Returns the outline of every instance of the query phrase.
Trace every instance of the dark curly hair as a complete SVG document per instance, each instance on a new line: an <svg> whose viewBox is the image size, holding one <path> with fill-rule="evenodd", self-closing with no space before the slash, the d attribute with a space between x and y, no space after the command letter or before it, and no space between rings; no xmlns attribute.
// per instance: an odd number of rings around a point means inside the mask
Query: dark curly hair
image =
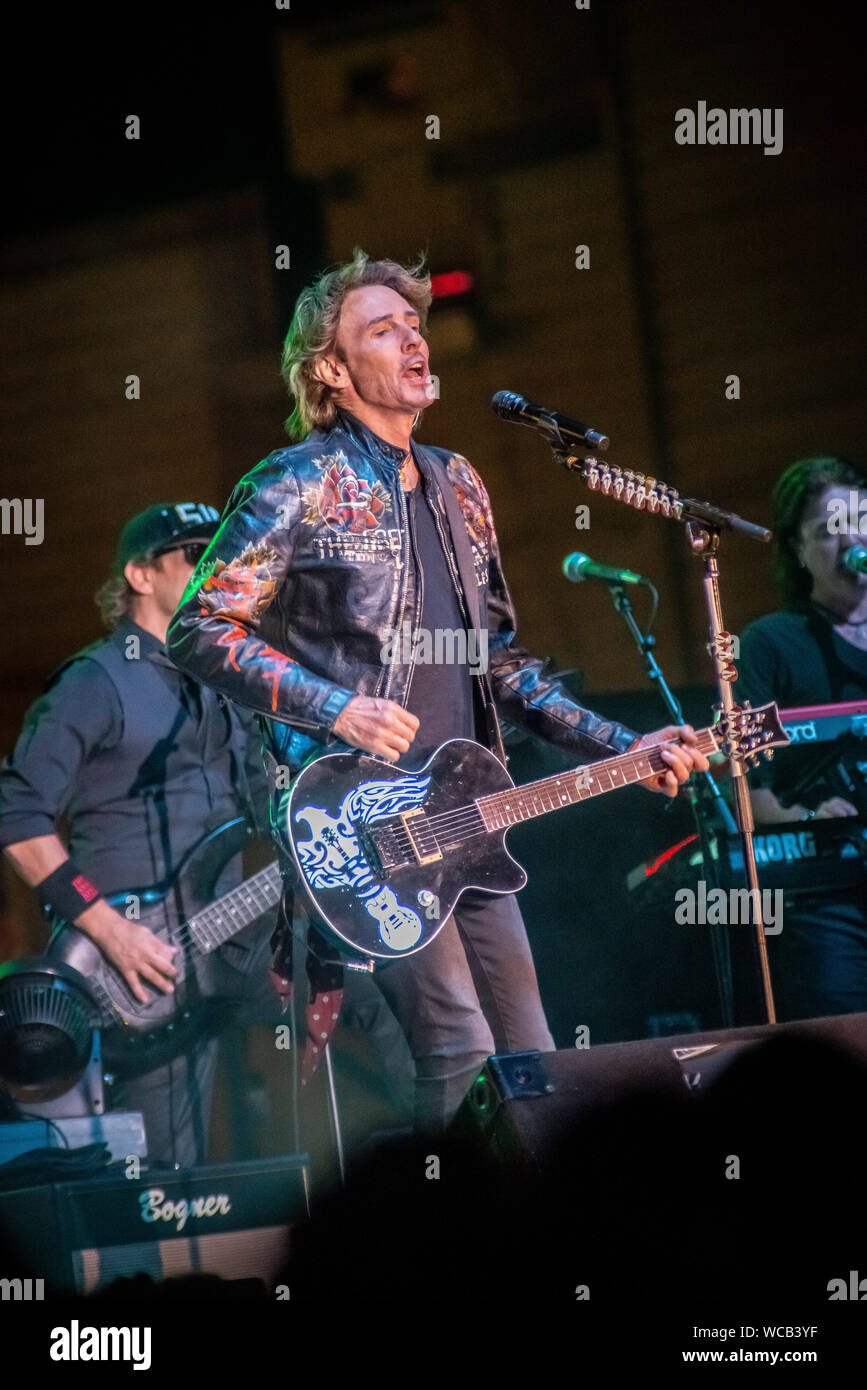
<svg viewBox="0 0 867 1390"><path fill-rule="evenodd" d="M803 607L809 598L813 582L811 574L800 562L795 549L802 520L811 502L830 485L867 490L867 476L860 465L839 457L822 456L802 459L788 466L778 480L772 493L772 526L774 534L774 575L788 606Z"/></svg>

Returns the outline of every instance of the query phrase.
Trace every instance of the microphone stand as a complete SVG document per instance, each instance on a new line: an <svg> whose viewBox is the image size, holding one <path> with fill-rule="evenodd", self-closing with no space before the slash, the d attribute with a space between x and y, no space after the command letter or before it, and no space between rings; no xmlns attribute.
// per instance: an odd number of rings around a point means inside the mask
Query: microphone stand
<svg viewBox="0 0 867 1390"><path fill-rule="evenodd" d="M711 825L713 809L717 810L727 833L736 833L737 825L717 783L708 770L698 775L698 786L691 777L686 788L696 827L704 870L714 888L721 887L717 839ZM650 681L654 683L675 724L685 723L681 705L666 681L653 651L656 639L649 633L642 633L636 622L624 584L613 584L609 586L616 611L620 614L634 640ZM708 924L723 1027L733 1027L735 1022L730 944L724 925ZM699 796L699 786L705 795Z"/></svg>
<svg viewBox="0 0 867 1390"><path fill-rule="evenodd" d="M722 530L731 530L766 543L772 539L770 531L709 503L692 498L681 498L676 490L660 480L598 461L594 456L579 457L561 443L552 446L555 458L569 471L578 473L590 488L632 507L685 523L690 552L704 559L703 584L711 634L710 650L715 664L719 697L717 722L723 733L722 750L729 756L733 783L735 817L740 835L746 883L755 911L755 953L767 1023L777 1023L761 905L761 897L753 845L754 823L746 774L746 757L738 754L738 734L742 713L734 700L730 686L736 678L731 635L723 625L719 583L719 552Z"/></svg>

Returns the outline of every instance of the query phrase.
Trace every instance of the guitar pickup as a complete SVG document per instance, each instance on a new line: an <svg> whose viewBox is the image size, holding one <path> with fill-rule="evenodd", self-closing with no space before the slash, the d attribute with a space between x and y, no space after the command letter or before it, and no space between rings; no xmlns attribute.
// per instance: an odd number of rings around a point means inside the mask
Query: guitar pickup
<svg viewBox="0 0 867 1390"><path fill-rule="evenodd" d="M375 876L380 876L387 868L391 867L387 845L382 845L376 831L368 827L357 824L353 827L363 858Z"/></svg>
<svg viewBox="0 0 867 1390"><path fill-rule="evenodd" d="M442 852L439 848L432 832L428 832L429 840L433 843L421 844L421 833L424 827L422 823L415 827L415 833L409 822L420 816L426 821L422 807L416 807L400 814L398 818L407 834L418 865L423 865L432 863L442 859Z"/></svg>

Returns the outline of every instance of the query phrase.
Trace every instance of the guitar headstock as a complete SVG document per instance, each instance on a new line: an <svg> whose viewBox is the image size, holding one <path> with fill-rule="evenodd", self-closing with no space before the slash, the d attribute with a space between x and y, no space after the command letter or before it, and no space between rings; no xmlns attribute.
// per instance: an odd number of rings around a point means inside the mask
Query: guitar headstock
<svg viewBox="0 0 867 1390"><path fill-rule="evenodd" d="M781 724L777 707L774 702L754 709L746 701L743 706L735 706L730 716L718 709L718 718L711 730L720 751L728 757L749 767L753 767L761 754L770 760L773 756L773 748L787 746L791 741Z"/></svg>

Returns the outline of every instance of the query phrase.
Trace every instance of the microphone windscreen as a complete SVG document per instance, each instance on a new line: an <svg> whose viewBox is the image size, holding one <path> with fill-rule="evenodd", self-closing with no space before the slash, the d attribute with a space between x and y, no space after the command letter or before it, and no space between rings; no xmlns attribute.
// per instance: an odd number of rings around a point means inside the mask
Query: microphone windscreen
<svg viewBox="0 0 867 1390"><path fill-rule="evenodd" d="M491 407L495 414L503 418L512 418L517 412L521 397L516 393L502 390L495 393L491 400Z"/></svg>
<svg viewBox="0 0 867 1390"><path fill-rule="evenodd" d="M583 571L589 557L579 552L575 552L565 557L562 566L562 571L565 577L572 582L583 582L585 578Z"/></svg>

